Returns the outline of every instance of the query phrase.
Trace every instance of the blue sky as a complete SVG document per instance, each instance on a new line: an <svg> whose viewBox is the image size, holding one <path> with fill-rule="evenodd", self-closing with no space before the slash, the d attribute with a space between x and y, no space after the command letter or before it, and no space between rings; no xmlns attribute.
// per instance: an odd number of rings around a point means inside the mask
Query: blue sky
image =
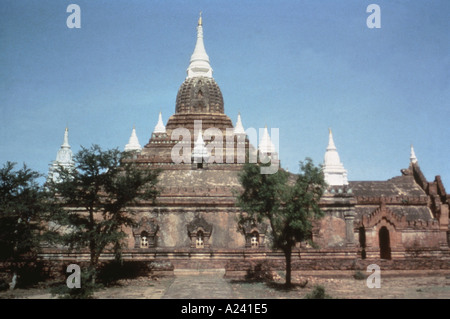
<svg viewBox="0 0 450 319"><path fill-rule="evenodd" d="M125 147L134 123L141 145L147 144L161 109L164 122L175 112L175 99L179 87L186 77L186 70L196 42L196 27L199 11L203 11L205 46L225 101L225 113L235 122L239 111L245 128L280 128L280 154L282 166L294 172L298 172L298 162L309 157L321 164L328 141L328 128L332 127L335 143L350 180L385 180L398 175L409 165L410 143L414 146L421 168L429 181L440 174L449 192L450 186L449 106L450 96L449 62L450 44L449 1L298 1L140 1L60 0L46 1L2 0L0 6L0 165L8 160L26 164L42 173L46 173L62 142L64 129L68 124L73 152L95 143L105 148ZM66 27L67 7L72 2L81 7L81 29L70 29ZM381 7L381 29L368 29L366 7L373 2Z"/></svg>

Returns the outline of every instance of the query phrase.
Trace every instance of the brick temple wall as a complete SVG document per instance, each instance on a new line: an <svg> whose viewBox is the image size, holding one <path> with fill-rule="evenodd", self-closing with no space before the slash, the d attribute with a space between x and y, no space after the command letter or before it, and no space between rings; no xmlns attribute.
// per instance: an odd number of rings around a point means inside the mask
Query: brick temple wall
<svg viewBox="0 0 450 319"><path fill-rule="evenodd" d="M285 259L282 251L274 251L267 249L222 249L218 250L204 249L149 249L144 252L139 249L131 249L123 252L123 262L128 263L135 263L140 270L142 275L172 275L175 269L226 269L226 276L233 277L240 277L251 271L260 269L285 270ZM363 271L371 264L378 264L382 270L436 270L441 269L450 270L450 250L425 249L392 251L392 260L379 259L379 250L368 251L366 260L361 258L361 250L355 249L312 249L294 250L292 256L292 271L326 270L359 270ZM71 253L61 250L48 249L38 257L45 270L55 276L66 276L64 271L69 264L74 263L87 266L89 258L88 252ZM100 261L106 264L114 259L113 254L104 254Z"/></svg>
<svg viewBox="0 0 450 319"><path fill-rule="evenodd" d="M136 220L138 221L142 218L147 218L154 219L159 228L156 234L157 247L162 248L188 248L191 244L191 240L188 233L188 225L197 217L203 218L207 223L212 225L212 231L208 242L212 247L225 248L243 248L245 245L245 237L243 233L238 232L236 220L239 214L235 208L224 209L210 208L177 208L172 207L168 208L157 208L150 211L143 209L136 212ZM135 240L132 229L125 229L128 236L127 241L128 248L135 248Z"/></svg>

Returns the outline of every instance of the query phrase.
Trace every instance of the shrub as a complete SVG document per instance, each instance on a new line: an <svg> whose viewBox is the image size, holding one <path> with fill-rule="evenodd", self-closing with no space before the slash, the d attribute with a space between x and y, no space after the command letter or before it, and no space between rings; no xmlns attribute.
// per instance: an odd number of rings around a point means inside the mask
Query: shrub
<svg viewBox="0 0 450 319"><path fill-rule="evenodd" d="M51 292L53 296L58 295L59 298L64 299L92 299L94 296L95 291L96 291L103 287L103 285L95 283L92 283L92 277L95 271L96 270L85 270L87 271L82 270L80 275L81 279L81 288L68 288L66 284L57 286L52 288Z"/></svg>
<svg viewBox="0 0 450 319"><path fill-rule="evenodd" d="M305 297L305 299L332 299L332 297L330 295L326 294L325 289L324 287L320 285L316 285L311 293L307 294Z"/></svg>
<svg viewBox="0 0 450 319"><path fill-rule="evenodd" d="M114 261L104 265L100 270L98 275L98 279L105 285L111 285L122 279L134 279L140 276L147 276L151 274L151 270L145 261L139 261L121 262Z"/></svg>
<svg viewBox="0 0 450 319"><path fill-rule="evenodd" d="M247 275L246 273L245 279L251 281L270 281L274 279L272 273L271 269L269 265L266 261L262 261L264 262L259 262L254 265L249 269L247 271Z"/></svg>
<svg viewBox="0 0 450 319"><path fill-rule="evenodd" d="M358 271L356 272L355 272L354 276L353 274L354 279L359 280L364 280L366 279L366 275L361 272L362 271Z"/></svg>
<svg viewBox="0 0 450 319"><path fill-rule="evenodd" d="M4 291L9 289L9 285L6 280L2 279L0 279L0 291Z"/></svg>

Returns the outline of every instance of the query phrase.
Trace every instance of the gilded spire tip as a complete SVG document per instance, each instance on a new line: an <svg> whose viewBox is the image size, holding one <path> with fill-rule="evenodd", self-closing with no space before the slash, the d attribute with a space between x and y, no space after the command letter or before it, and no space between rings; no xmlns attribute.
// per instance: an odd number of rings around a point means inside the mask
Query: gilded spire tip
<svg viewBox="0 0 450 319"><path fill-rule="evenodd" d="M198 23L198 26L202 26L202 11L200 11Z"/></svg>

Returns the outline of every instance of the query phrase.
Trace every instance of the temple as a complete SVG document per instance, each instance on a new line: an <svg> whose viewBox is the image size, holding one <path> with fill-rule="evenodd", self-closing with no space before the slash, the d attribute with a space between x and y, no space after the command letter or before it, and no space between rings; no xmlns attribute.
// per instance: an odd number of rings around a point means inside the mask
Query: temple
<svg viewBox="0 0 450 319"><path fill-rule="evenodd" d="M141 148L134 127L125 151L136 152L131 159L145 169L162 169L159 185L160 195L155 206L143 201L128 210L135 212L137 227L128 230L127 248L124 252L124 259L152 262L156 270L169 272L178 269L221 268L231 275L247 271L259 263L267 262L275 269L283 269L284 257L282 253L271 249L268 225L256 223L238 231L235 217L241 212L236 205L235 191L241 189L238 177L246 154L264 153L274 156L277 152L266 126L257 146L250 143L239 113L235 127L225 112L223 95L213 76L213 71L204 44L203 21L200 15L197 27L197 38L184 81L181 85L176 96L175 111L164 124L160 112L154 129L145 145ZM393 269L449 268L449 196L438 175L432 182L425 180L412 146L408 168L401 170L401 175L385 181L348 181L347 171L341 161L330 128L323 163L323 171L328 187L320 203L326 216L316 223L311 238L318 247L312 247L307 243L298 243L292 261L294 270L311 269L355 269L356 265L367 265L376 262ZM66 134L55 164L72 165ZM48 259L70 260L71 256L63 251L48 250L41 257Z"/></svg>

